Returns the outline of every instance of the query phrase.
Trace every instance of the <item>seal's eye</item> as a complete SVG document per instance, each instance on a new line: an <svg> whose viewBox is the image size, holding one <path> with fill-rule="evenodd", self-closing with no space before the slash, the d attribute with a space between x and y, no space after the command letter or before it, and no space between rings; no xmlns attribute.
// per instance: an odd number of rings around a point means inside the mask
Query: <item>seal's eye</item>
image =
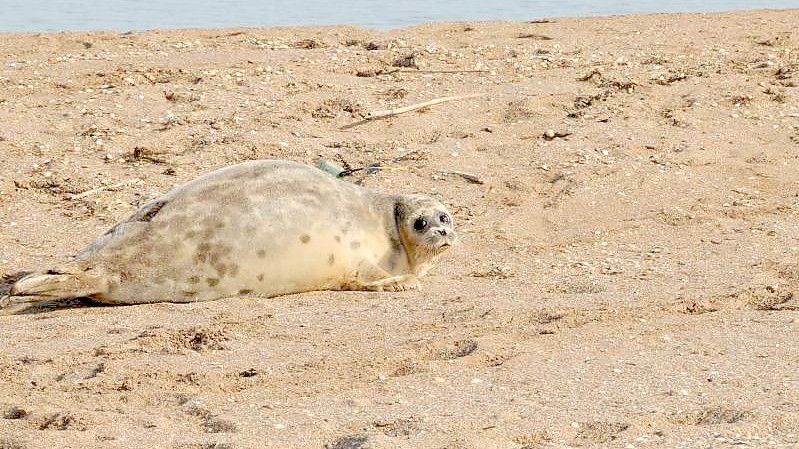
<svg viewBox="0 0 799 449"><path fill-rule="evenodd" d="M451 220L450 221L450 217L446 214L442 214L439 218L440 222L444 224L449 224Z"/></svg>
<svg viewBox="0 0 799 449"><path fill-rule="evenodd" d="M428 224L426 220L423 218L418 218L414 223L414 228L416 231L420 231L420 232L426 228Z"/></svg>

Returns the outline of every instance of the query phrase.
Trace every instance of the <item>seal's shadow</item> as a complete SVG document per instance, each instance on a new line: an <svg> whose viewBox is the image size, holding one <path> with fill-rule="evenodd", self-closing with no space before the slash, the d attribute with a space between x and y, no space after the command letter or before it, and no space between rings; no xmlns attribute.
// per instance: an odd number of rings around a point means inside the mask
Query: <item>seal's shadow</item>
<svg viewBox="0 0 799 449"><path fill-rule="evenodd" d="M29 306L11 313L17 315L44 313L64 309L78 308L96 306L98 305L87 298L73 298L66 299L42 301L28 305ZM0 298L8 293L12 285L20 279L32 272L29 271L22 271L14 273L0 276Z"/></svg>

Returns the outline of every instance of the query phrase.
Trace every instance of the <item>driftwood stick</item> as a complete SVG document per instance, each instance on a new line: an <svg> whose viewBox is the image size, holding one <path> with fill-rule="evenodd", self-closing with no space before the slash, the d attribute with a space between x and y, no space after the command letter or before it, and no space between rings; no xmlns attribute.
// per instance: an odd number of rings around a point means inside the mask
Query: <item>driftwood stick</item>
<svg viewBox="0 0 799 449"><path fill-rule="evenodd" d="M478 97L485 94L479 93L481 94L473 94L457 96L440 97L432 100L403 107L385 110L375 111L367 113L365 119L372 120L393 116L430 106L446 102L463 99Z"/></svg>
<svg viewBox="0 0 799 449"><path fill-rule="evenodd" d="M439 70L401 70L397 73L422 74L445 74L468 73L489 73L489 70L482 70L476 69L472 70L464 69L463 70L457 69L443 69Z"/></svg>
<svg viewBox="0 0 799 449"><path fill-rule="evenodd" d="M367 113L363 120L343 126L339 129L348 129L374 120L386 118L413 111L438 104L446 102L483 96L485 94L480 93L474 94L455 96L442 97L424 102L403 107L385 110L380 110Z"/></svg>
<svg viewBox="0 0 799 449"><path fill-rule="evenodd" d="M75 200L81 199L106 190L111 190L137 183L139 180L138 178L131 180L125 181L111 185L106 185L91 189L87 191L77 194L71 196L70 199Z"/></svg>

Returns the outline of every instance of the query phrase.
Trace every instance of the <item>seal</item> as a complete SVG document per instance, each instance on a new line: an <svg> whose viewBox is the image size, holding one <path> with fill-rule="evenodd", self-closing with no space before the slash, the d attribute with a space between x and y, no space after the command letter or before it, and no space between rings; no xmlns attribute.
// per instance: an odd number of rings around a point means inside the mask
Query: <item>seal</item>
<svg viewBox="0 0 799 449"><path fill-rule="evenodd" d="M343 290L396 291L419 288L419 278L427 273L439 256L457 240L452 216L440 202L425 195L392 195L370 190L336 178L316 168L289 161L265 160L246 162L214 171L176 188L144 206L92 242L70 262L44 271L31 273L15 282L0 303L0 308L42 301L84 297L105 305L205 301L238 295L273 296L319 290Z"/></svg>

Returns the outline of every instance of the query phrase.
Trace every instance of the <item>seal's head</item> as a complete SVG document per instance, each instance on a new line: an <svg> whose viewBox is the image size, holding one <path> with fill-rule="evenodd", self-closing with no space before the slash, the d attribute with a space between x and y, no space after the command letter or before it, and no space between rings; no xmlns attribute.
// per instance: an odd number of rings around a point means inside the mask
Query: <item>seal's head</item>
<svg viewBox="0 0 799 449"><path fill-rule="evenodd" d="M432 262L444 251L452 246L457 240L453 218L444 205L430 197L422 195L405 195L398 198L395 205L395 216L399 233L406 250L411 257L411 263L415 266Z"/></svg>

